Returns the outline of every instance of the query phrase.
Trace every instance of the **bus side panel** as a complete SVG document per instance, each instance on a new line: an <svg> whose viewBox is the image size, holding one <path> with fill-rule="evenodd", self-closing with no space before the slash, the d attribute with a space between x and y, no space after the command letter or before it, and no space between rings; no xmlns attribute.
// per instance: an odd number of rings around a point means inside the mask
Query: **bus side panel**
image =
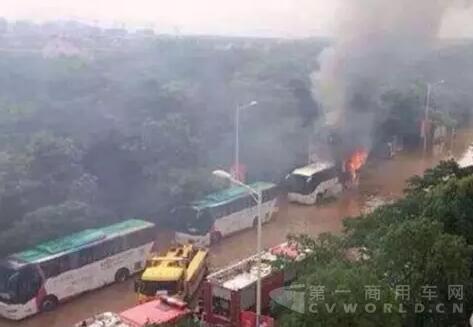
<svg viewBox="0 0 473 327"><path fill-rule="evenodd" d="M46 280L45 287L47 294L51 294L57 297L60 301L87 291L102 287L115 281L115 276L118 270L125 267L131 274L141 269L135 269L135 264L140 263L140 267L144 267L146 263L146 259L150 252L153 245L153 241L137 248L131 249L81 267L76 269L70 270L55 277L50 278Z"/></svg>
<svg viewBox="0 0 473 327"><path fill-rule="evenodd" d="M218 219L216 220L215 225L215 230L220 232L224 236L230 235L239 231L245 230L253 227L253 224L258 214L256 205L253 206ZM263 210L263 222L266 222L270 220L276 205L276 199L273 199L262 204Z"/></svg>

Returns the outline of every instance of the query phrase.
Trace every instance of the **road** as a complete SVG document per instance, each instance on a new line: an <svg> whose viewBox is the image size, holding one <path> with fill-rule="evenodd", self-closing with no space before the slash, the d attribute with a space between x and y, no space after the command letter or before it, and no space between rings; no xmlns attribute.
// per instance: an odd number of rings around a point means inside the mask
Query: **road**
<svg viewBox="0 0 473 327"><path fill-rule="evenodd" d="M425 169L435 164L434 160L427 161L415 155L401 155L392 160L379 162L366 166L360 180L359 189L346 192L339 200L320 206L303 206L291 204L283 207L273 220L263 226L263 244L265 248L276 245L284 241L288 233L305 233L315 236L324 232L341 233L343 219L356 216L366 207L367 201L375 195L387 199L394 199L400 197L405 186L406 179L415 174L420 174ZM61 305L55 312L41 314L20 322L12 322L0 320L0 327L66 327L92 315L107 311L121 311L136 304L136 298L133 291L133 285L131 281L123 284L109 286L102 289L88 293ZM254 253L256 240L255 229L242 232L224 240L219 244L211 248L211 263L214 268L223 266ZM163 249L172 237L168 232L158 236L159 243ZM459 144L458 148L465 149L465 144Z"/></svg>

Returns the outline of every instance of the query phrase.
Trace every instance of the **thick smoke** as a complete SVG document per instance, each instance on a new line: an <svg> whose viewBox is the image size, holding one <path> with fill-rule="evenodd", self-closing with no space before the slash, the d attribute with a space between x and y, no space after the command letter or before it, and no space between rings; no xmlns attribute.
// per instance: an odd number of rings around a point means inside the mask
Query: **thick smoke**
<svg viewBox="0 0 473 327"><path fill-rule="evenodd" d="M385 114L377 102L383 89L402 83L408 68L435 46L443 18L447 10L455 6L468 6L470 1L444 0L350 0L340 9L339 23L334 45L324 51L319 58L320 70L313 75L314 89L315 96L320 102L330 124L337 128L341 135L347 148L362 146L370 148L372 144L371 136L375 125Z"/></svg>

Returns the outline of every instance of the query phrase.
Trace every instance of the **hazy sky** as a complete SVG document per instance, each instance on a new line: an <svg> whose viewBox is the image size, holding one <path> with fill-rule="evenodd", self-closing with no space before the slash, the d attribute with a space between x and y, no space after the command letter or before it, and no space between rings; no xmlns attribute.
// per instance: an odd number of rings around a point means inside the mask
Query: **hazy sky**
<svg viewBox="0 0 473 327"><path fill-rule="evenodd" d="M9 18L32 18L40 20L65 17L82 18L104 21L108 23L122 21L133 24L153 24L162 30L169 31L177 27L183 33L228 34L293 36L326 35L331 34L337 21L337 10L342 2L347 0L0 0L0 16L5 16ZM451 36L468 36L473 37L473 9L467 12L459 13L452 13L446 21L442 33Z"/></svg>

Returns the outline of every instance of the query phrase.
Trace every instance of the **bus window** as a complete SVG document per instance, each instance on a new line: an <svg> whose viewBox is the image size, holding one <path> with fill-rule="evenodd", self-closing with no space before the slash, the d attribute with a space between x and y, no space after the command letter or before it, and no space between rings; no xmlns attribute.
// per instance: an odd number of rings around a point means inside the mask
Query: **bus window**
<svg viewBox="0 0 473 327"><path fill-rule="evenodd" d="M95 245L92 249L93 255L93 257L95 261L101 260L107 257L106 248L105 244L103 243Z"/></svg>
<svg viewBox="0 0 473 327"><path fill-rule="evenodd" d="M193 227L197 229L198 233L200 233L200 235L204 235L208 233L212 227L214 223L214 220L209 210L203 210L198 213L197 218L194 222Z"/></svg>
<svg viewBox="0 0 473 327"><path fill-rule="evenodd" d="M32 267L27 267L20 271L18 281L18 285L17 302L23 304L27 302L36 296L41 286L41 278L36 269Z"/></svg>
<svg viewBox="0 0 473 327"><path fill-rule="evenodd" d="M18 271L15 270L8 267L0 266L0 301L10 303L16 298L17 285L18 275Z"/></svg>
<svg viewBox="0 0 473 327"><path fill-rule="evenodd" d="M126 247L130 249L132 248L136 248L146 243L150 242L154 240L154 228L150 228L146 229L140 230L131 234L126 237Z"/></svg>
<svg viewBox="0 0 473 327"><path fill-rule="evenodd" d="M122 251L124 247L123 245L124 241L123 238L118 237L109 240L104 243L103 245L106 256L110 256L118 253Z"/></svg>
<svg viewBox="0 0 473 327"><path fill-rule="evenodd" d="M298 175L290 175L289 180L289 184L290 192L298 193L303 194L309 194L314 190L311 190L311 185L310 185L314 180L310 177Z"/></svg>
<svg viewBox="0 0 473 327"><path fill-rule="evenodd" d="M90 248L85 248L79 251L79 267L81 267L83 266L91 263L94 262L93 249L89 247Z"/></svg>
<svg viewBox="0 0 473 327"><path fill-rule="evenodd" d="M252 206L253 206L254 202L254 199L251 197L247 197L246 200L246 207L248 208Z"/></svg>
<svg viewBox="0 0 473 327"><path fill-rule="evenodd" d="M54 277L60 274L60 270L57 258L55 259L54 259L41 263L40 266L46 278Z"/></svg>
<svg viewBox="0 0 473 327"><path fill-rule="evenodd" d="M238 212L242 210L242 203L241 199L237 199L233 201L233 212Z"/></svg>
<svg viewBox="0 0 473 327"><path fill-rule="evenodd" d="M263 202L271 201L272 200L276 198L278 194L278 189L275 187L272 188L267 190L266 189L263 193Z"/></svg>

